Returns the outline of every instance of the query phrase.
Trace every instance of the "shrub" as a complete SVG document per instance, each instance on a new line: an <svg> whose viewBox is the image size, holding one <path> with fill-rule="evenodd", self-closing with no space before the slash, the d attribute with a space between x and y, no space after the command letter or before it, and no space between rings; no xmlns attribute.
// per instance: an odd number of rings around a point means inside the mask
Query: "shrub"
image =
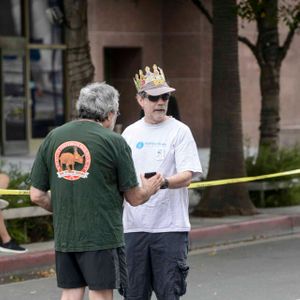
<svg viewBox="0 0 300 300"><path fill-rule="evenodd" d="M9 232L12 237L20 243L29 243L49 240L53 239L53 231L52 216L43 216L41 217L23 218L10 220L6 220L6 225ZM7 173L10 178L10 181L8 189L28 190L30 186L29 181L29 173L22 172L20 168L16 165L11 164L8 169ZM23 195L4 195L0 197L10 202L9 207L10 208L33 206L30 200L29 196ZM4 172L4 163L0 161L0 172Z"/></svg>
<svg viewBox="0 0 300 300"><path fill-rule="evenodd" d="M250 156L246 158L246 167L248 176L254 176L287 171L296 169L300 169L300 149L298 145L289 149L280 149L279 151L275 152L267 148L263 148L260 152L258 156ZM300 204L300 183L299 176L292 175L290 176L286 176L269 179L267 181L292 181L296 183L285 189L276 189L269 191L265 191L264 196L264 207L275 207L295 205ZM256 207L261 207L260 195L260 191L249 192L251 199Z"/></svg>

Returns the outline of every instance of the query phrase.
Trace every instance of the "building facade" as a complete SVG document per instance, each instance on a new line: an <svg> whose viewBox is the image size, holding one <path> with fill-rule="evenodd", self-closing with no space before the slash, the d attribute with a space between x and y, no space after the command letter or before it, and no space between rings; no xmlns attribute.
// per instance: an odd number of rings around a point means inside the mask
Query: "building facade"
<svg viewBox="0 0 300 300"><path fill-rule="evenodd" d="M190 126L199 147L209 147L211 122L211 100L212 26L190 0L88 0L88 17L89 37L96 81L105 81L115 86L120 92L120 107L121 115L118 119L117 131L120 131L140 117L140 110L135 99L135 89L132 79L137 70L155 64L162 67L171 86L176 88L175 94L182 121ZM41 141L50 130L68 120L70 104L66 92L64 54L63 23L52 23L49 8L58 7L62 8L62 0L10 0L1 2L0 6L1 104L1 155L26 154L34 154ZM299 97L300 87L298 83L300 76L300 38L297 34L282 67L281 78L281 144L290 145L300 140L300 104ZM258 144L260 109L259 69L253 55L247 47L240 43L239 53L242 99L242 119L245 142L254 148ZM248 25L239 30L255 42L255 26ZM211 10L211 1L205 0L205 4ZM281 34L283 39L286 33L283 28Z"/></svg>
<svg viewBox="0 0 300 300"><path fill-rule="evenodd" d="M63 53L66 47L63 43L63 24L55 24L51 21L48 9L55 6L61 6L61 0L9 0L0 2L0 62L1 80L0 91L1 135L0 146L2 155L22 155L35 152L41 141L51 129L64 123L66 119L66 106Z"/></svg>

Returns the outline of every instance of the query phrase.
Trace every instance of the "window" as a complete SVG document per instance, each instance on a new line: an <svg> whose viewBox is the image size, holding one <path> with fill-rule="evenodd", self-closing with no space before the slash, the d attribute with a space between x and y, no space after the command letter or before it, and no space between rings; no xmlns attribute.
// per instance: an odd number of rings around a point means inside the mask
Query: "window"
<svg viewBox="0 0 300 300"><path fill-rule="evenodd" d="M21 36L22 34L21 25L22 21L21 16L21 0L6 0L4 1L0 1L0 36L9 36L14 37Z"/></svg>
<svg viewBox="0 0 300 300"><path fill-rule="evenodd" d="M29 15L30 35L30 42L33 44L44 44L48 45L53 44L61 44L63 41L63 36L62 23L54 22L52 21L53 17L53 13L59 14L62 9L62 0L51 0L53 1L45 0L30 0L29 5Z"/></svg>
<svg viewBox="0 0 300 300"><path fill-rule="evenodd" d="M46 136L51 129L64 123L64 106L63 83L63 73L62 50L54 49L40 50L42 49L30 49L30 89L31 103L32 131L32 138L41 138Z"/></svg>
<svg viewBox="0 0 300 300"><path fill-rule="evenodd" d="M5 129L4 136L5 140L9 141L16 140L14 141L22 140L26 139L26 131L25 108L25 92L24 69L24 60L23 56L19 55L4 55L2 58L3 89L3 109L5 125Z"/></svg>

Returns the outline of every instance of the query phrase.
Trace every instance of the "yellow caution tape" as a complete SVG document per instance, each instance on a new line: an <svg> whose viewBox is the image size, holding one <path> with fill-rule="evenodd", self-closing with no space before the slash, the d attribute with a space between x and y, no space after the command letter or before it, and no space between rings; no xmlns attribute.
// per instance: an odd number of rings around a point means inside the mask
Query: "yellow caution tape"
<svg viewBox="0 0 300 300"><path fill-rule="evenodd" d="M0 195L29 195L29 190L14 190L4 189L0 189Z"/></svg>
<svg viewBox="0 0 300 300"><path fill-rule="evenodd" d="M247 182L260 180L265 179L280 177L292 175L300 174L300 169L297 169L293 170L282 172L275 173L256 176L249 177L233 178L216 180L199 182L195 182L191 183L188 187L189 189L198 188L208 187L213 186L230 184ZM29 190L16 190L0 189L0 195L29 195Z"/></svg>
<svg viewBox="0 0 300 300"><path fill-rule="evenodd" d="M294 170L288 171L275 173L271 174L262 175L249 177L235 178L224 179L208 181L198 182L194 182L189 185L189 189L196 188L206 187L213 186L230 184L247 182L260 180L278 177L300 174L300 169L296 169Z"/></svg>

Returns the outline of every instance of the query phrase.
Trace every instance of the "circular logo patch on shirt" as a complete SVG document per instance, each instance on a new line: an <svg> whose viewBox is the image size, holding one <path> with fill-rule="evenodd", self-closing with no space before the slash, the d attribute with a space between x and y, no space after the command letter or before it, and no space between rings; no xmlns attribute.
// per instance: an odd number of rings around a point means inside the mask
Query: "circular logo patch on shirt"
<svg viewBox="0 0 300 300"><path fill-rule="evenodd" d="M55 166L57 170L57 174L59 178L64 178L64 179L73 181L81 178L85 178L89 175L88 170L90 166L91 162L91 158L90 153L87 147L83 144L79 142L75 141L69 141L60 145L57 149L55 153Z"/></svg>
<svg viewBox="0 0 300 300"><path fill-rule="evenodd" d="M137 143L136 146L137 149L140 149L144 147L144 143L141 141Z"/></svg>

